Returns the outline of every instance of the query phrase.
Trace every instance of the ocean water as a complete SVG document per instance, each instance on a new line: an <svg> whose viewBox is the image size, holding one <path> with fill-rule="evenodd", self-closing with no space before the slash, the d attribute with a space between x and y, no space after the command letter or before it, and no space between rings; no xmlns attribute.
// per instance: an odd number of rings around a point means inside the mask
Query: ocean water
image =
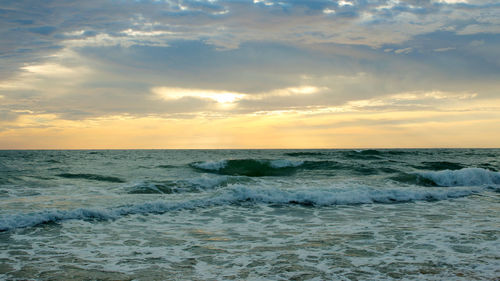
<svg viewBox="0 0 500 281"><path fill-rule="evenodd" d="M390 280L499 280L500 269L500 149L401 149L397 150L107 150L85 151L0 151L0 279L13 280Z"/></svg>

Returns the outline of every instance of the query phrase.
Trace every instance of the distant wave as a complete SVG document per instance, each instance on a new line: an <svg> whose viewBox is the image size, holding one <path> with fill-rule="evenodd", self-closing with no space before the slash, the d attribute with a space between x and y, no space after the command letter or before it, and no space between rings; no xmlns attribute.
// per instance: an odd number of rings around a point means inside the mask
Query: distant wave
<svg viewBox="0 0 500 281"><path fill-rule="evenodd" d="M296 172L297 168L305 162L301 161L294 161L282 159L273 160L257 159L235 159L231 160L212 161L191 163L191 167L207 172L208 172L226 175L238 175L254 177L269 176L283 176L290 175Z"/></svg>
<svg viewBox="0 0 500 281"><path fill-rule="evenodd" d="M371 150L358 150L350 151L352 150L347 151L343 151L342 156L349 159L366 160L377 160L382 159L381 154L382 156L382 152L375 150L369 149Z"/></svg>
<svg viewBox="0 0 500 281"><path fill-rule="evenodd" d="M397 149L395 150L383 149L377 150L379 149L365 149L363 150L350 150L342 151L342 156L349 159L364 160L374 160L397 156L398 155L413 155L421 153L415 150L401 150Z"/></svg>
<svg viewBox="0 0 500 281"><path fill-rule="evenodd" d="M433 170L437 171L442 170L458 170L464 168L465 168L465 166L459 163L450 162L444 161L437 161L433 162L424 162L420 163L423 165L419 166L414 166L415 168L420 169Z"/></svg>
<svg viewBox="0 0 500 281"><path fill-rule="evenodd" d="M109 182L118 183L124 183L125 181L119 178L111 176L106 176L94 174L80 173L64 173L56 175L59 176L57 177L76 179L83 179L97 181Z"/></svg>
<svg viewBox="0 0 500 281"><path fill-rule="evenodd" d="M232 175L253 177L272 176L289 176L294 174L300 170L321 170L325 171L342 170L351 171L356 174L363 175L373 175L381 173L394 173L399 171L391 168L381 167L377 168L362 164L343 163L331 160L301 161L296 161L281 159L272 160L254 159L236 159L232 160L210 161L190 163L190 167L205 172L223 175Z"/></svg>
<svg viewBox="0 0 500 281"><path fill-rule="evenodd" d="M294 152L284 153L284 155L296 157L301 157L314 156L318 156L325 155L325 153L319 152L311 152L306 151L302 152Z"/></svg>
<svg viewBox="0 0 500 281"><path fill-rule="evenodd" d="M11 229L34 226L46 223L75 219L80 220L101 220L116 219L123 216L135 214L159 214L176 210L203 208L211 206L249 203L256 204L260 203L273 204L297 204L315 206L346 205L351 205L375 203L399 203L417 201L432 201L463 197L482 192L482 188L463 187L434 189L435 188L393 189L358 188L346 189L302 189L286 190L275 188L252 188L240 185L234 185L220 191L213 196L199 199L172 202L162 201L157 201L105 209L91 208L81 208L73 210L46 210L38 212L23 214L0 215L0 231L6 231Z"/></svg>

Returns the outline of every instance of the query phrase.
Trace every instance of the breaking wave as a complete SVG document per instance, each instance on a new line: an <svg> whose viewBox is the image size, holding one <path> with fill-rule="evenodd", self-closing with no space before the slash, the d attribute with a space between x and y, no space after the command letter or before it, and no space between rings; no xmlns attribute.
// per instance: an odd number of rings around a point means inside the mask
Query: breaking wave
<svg viewBox="0 0 500 281"><path fill-rule="evenodd" d="M29 227L47 223L69 220L103 220L116 219L126 215L141 214L159 214L178 210L202 208L221 205L249 204L297 204L313 206L349 205L377 203L400 203L418 201L435 201L463 197L482 192L483 188L463 187L434 189L436 188L396 189L377 189L368 187L347 189L291 189L287 190L275 188L251 188L240 185L233 185L221 190L212 196L198 199L182 201L157 201L110 208L81 208L73 210L46 210L38 212L23 214L0 215L0 231L5 231L17 228Z"/></svg>
<svg viewBox="0 0 500 281"><path fill-rule="evenodd" d="M393 173L398 171L390 168L375 168L365 165L341 163L336 161L329 160L307 161L275 160L245 159L238 159L234 160L226 160L216 161L198 162L192 163L190 166L195 169L205 172L224 175L257 177L268 176L287 176L295 174L298 170L323 170L327 171L338 170L349 170L356 174L369 175L379 174L380 172L387 173Z"/></svg>
<svg viewBox="0 0 500 281"><path fill-rule="evenodd" d="M420 172L419 175L425 178L433 181L436 185L443 186L474 186L491 185L495 185L500 184L500 173L488 170L481 168L465 168L458 170L447 170L432 172Z"/></svg>
<svg viewBox="0 0 500 281"><path fill-rule="evenodd" d="M461 186L473 186L496 185L500 185L500 173L480 168L465 168L458 170L446 170L438 171L420 172L411 174L403 173L391 178L392 179L401 182L424 186L440 186L444 187Z"/></svg>
<svg viewBox="0 0 500 281"><path fill-rule="evenodd" d="M293 161L281 159L274 160L256 159L235 159L231 160L212 161L191 163L191 167L207 172L225 175L236 175L253 177L272 176L284 176L294 174L299 166L300 166L305 162L301 161Z"/></svg>

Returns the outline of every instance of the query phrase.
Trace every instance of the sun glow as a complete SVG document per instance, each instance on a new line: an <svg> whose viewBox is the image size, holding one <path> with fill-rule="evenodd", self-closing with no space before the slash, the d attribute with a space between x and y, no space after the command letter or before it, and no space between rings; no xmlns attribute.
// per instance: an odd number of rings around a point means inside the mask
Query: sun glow
<svg viewBox="0 0 500 281"><path fill-rule="evenodd" d="M249 94L237 92L226 91L206 89L174 88L176 87L156 87L151 89L151 91L155 97L165 100L176 100L188 97L195 98L212 100L218 103L228 105L243 99L254 100L260 100L267 97L276 96L308 95L314 94L326 89L328 88L320 88L313 86L302 86L298 87L291 87L280 89L276 89L271 91L254 94Z"/></svg>
<svg viewBox="0 0 500 281"><path fill-rule="evenodd" d="M235 92L223 91L200 89L174 88L164 87L157 87L152 89L153 94L162 99L167 100L174 100L183 98L188 97L204 99L208 99L218 102L216 103L226 104L233 103L238 100L246 96L245 94Z"/></svg>

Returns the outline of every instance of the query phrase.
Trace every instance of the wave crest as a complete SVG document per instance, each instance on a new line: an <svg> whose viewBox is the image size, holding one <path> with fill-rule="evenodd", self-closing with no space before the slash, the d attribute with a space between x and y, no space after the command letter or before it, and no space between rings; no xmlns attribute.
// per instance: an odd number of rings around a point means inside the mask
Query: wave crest
<svg viewBox="0 0 500 281"><path fill-rule="evenodd" d="M261 159L234 159L232 160L213 161L192 163L190 167L207 172L228 175L236 175L253 177L270 176L283 176L290 175L296 172L297 168L303 164L303 161L293 161L282 159L271 160Z"/></svg>
<svg viewBox="0 0 500 281"><path fill-rule="evenodd" d="M35 213L6 215L0 216L0 231L6 231L12 229L34 226L46 223L75 219L84 220L101 220L116 219L123 216L135 214L159 214L177 210L201 208L212 206L223 205L241 204L246 202L255 203L278 204L296 204L316 206L347 205L374 203L398 203L418 201L434 201L469 196L485 189L480 188L462 187L437 189L433 188L395 189L378 189L367 187L362 188L340 189L290 189L266 188L262 187L252 188L240 185L233 185L219 191L215 195L198 199L183 201L156 201L105 209L81 208L73 210L47 210Z"/></svg>
<svg viewBox="0 0 500 281"><path fill-rule="evenodd" d="M433 181L436 185L443 186L474 186L491 185L495 185L500 184L500 173L488 170L481 168L465 168L458 170L447 170L431 172L421 172L417 174L425 178Z"/></svg>
<svg viewBox="0 0 500 281"><path fill-rule="evenodd" d="M228 184L245 182L246 180L240 177L214 176L216 177L203 176L186 180L153 182L147 181L138 182L130 186L125 186L125 188L129 194L166 194L188 192L197 192L227 186Z"/></svg>

